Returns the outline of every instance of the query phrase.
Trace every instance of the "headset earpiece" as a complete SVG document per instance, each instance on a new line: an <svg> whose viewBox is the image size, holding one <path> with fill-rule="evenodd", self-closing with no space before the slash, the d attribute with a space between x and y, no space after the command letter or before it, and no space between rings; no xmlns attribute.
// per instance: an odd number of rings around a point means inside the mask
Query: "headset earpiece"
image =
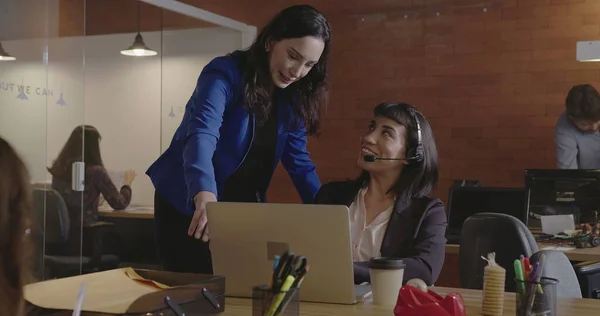
<svg viewBox="0 0 600 316"><path fill-rule="evenodd" d="M420 163L424 160L424 149L422 139L422 135L420 123L417 115L415 110L411 108L409 110L414 120L417 131L417 145L412 156L411 154L409 157L413 157L412 161Z"/></svg>
<svg viewBox="0 0 600 316"><path fill-rule="evenodd" d="M422 146L418 146L415 151L414 160L415 161L421 163L424 159L423 147Z"/></svg>
<svg viewBox="0 0 600 316"><path fill-rule="evenodd" d="M417 111L409 105L404 103L386 103L381 105L384 108L400 106L405 106L412 117L414 121L417 133L417 143L416 147L407 151L406 156L408 163L422 163L424 160L424 150L422 138L422 134L421 127L419 119L417 115Z"/></svg>

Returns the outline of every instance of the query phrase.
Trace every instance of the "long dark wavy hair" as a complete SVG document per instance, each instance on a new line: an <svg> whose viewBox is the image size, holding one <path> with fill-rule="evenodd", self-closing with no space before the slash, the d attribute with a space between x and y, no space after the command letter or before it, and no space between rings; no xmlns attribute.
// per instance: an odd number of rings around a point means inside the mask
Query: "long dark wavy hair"
<svg viewBox="0 0 600 316"><path fill-rule="evenodd" d="M293 128L297 128L302 122L309 135L317 133L319 125L322 105L326 104L328 99L328 59L330 51L331 35L331 28L324 15L311 6L305 5L295 5L287 8L278 13L261 31L251 46L246 50L243 74L245 82L244 92L245 106L256 115L257 120L261 121L267 118L272 102L271 89L273 85L269 70L269 54L266 50L267 41L279 41L285 39L313 36L322 39L324 43L324 49L320 58L306 76L290 85L285 91L294 113L299 119L293 123Z"/></svg>
<svg viewBox="0 0 600 316"><path fill-rule="evenodd" d="M23 161L9 144L0 137L0 187L0 315L13 315L17 316L24 315L24 309L23 286L32 280L31 270L34 250L29 232L32 226L32 190L28 171Z"/></svg>
<svg viewBox="0 0 600 316"><path fill-rule="evenodd" d="M103 166L103 164L100 152L100 147L99 143L101 139L101 135L95 127L88 125L82 125L76 127L72 132L69 138L51 167L48 170L52 175L54 177L66 180L71 179L71 171L73 162L79 161L83 161L86 167L91 166Z"/></svg>

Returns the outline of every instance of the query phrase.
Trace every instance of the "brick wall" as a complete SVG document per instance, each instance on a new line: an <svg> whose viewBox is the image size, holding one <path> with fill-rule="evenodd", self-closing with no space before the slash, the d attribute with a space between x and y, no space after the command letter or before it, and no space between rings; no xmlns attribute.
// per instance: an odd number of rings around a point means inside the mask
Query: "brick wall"
<svg viewBox="0 0 600 316"><path fill-rule="evenodd" d="M575 59L576 41L600 39L600 0L553 1L514 0L510 1L474 1L492 5L450 9L433 5L414 10L382 11L376 14L333 17L335 45L332 57L332 97L322 139L311 143L311 149L323 180L344 178L358 174L354 166L359 145L358 139L375 104L381 101L393 99L405 100L420 108L432 125L439 151L441 167L441 183L434 195L445 200L452 179L480 179L485 185L522 186L524 168L553 168L555 164L553 129L557 116L564 110L564 99L569 88L579 82L590 82L600 88L600 64L579 63ZM271 192L271 199L285 200L297 199L283 172L279 172Z"/></svg>
<svg viewBox="0 0 600 316"><path fill-rule="evenodd" d="M600 0L479 0L345 1L342 8L336 8L328 1L308 1L327 13L334 30L334 46L331 58L332 86L331 102L324 119L321 139L310 139L310 149L322 181L354 177L359 172L355 167L360 137L375 105L384 100L403 100L417 106L429 119L433 127L439 151L441 167L441 183L434 195L445 200L452 179L480 179L485 185L522 186L524 168L552 168L555 164L553 128L558 115L563 111L565 94L572 85L586 81L600 87L600 63L578 63L575 59L575 47L578 40L600 40ZM261 7L251 0L184 0L204 9L261 27L279 9L298 1L274 1ZM279 167L269 192L270 201L298 202L298 197L287 175Z"/></svg>
<svg viewBox="0 0 600 316"><path fill-rule="evenodd" d="M101 35L105 34L128 33L138 32L138 0L59 0L59 36ZM158 31L162 29L177 29L196 28L212 26L210 23L159 8L143 2L139 2L139 29L146 32L151 31Z"/></svg>

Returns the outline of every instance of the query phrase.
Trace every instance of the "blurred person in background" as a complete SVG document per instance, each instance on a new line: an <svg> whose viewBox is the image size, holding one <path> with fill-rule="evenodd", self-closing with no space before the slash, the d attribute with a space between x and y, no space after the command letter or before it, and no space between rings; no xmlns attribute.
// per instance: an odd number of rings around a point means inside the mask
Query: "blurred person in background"
<svg viewBox="0 0 600 316"><path fill-rule="evenodd" d="M100 151L101 135L95 127L88 125L83 125L75 128L56 159L48 170L52 177L52 189L56 190L63 198L68 208L71 224L67 246L63 249L66 254L79 253L82 243L81 228L98 220L98 206L102 196L111 207L116 210L123 210L129 206L132 196L131 185L135 178L135 171L131 170L126 171L125 175L124 184L121 188L117 189L103 163ZM83 192L72 190L72 166L74 162L85 162L85 179ZM83 240L84 245L90 244L91 240ZM84 247L84 255L89 255L85 250L89 247ZM84 239L88 237L84 235Z"/></svg>
<svg viewBox="0 0 600 316"><path fill-rule="evenodd" d="M24 307L23 286L31 281L33 264L33 246L31 238L32 216L32 191L29 174L23 162L14 150L4 139L0 138L0 265L1 269L0 276L0 315L20 316L24 315Z"/></svg>
<svg viewBox="0 0 600 316"><path fill-rule="evenodd" d="M557 169L600 169L600 95L596 89L588 84L580 84L572 87L568 93L565 102L565 111L559 118L556 124L555 131L555 137L557 164Z"/></svg>

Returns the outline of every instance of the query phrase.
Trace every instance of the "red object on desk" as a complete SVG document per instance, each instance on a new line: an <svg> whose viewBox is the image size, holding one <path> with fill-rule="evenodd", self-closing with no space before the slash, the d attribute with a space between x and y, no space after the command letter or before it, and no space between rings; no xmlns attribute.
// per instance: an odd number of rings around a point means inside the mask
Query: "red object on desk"
<svg viewBox="0 0 600 316"><path fill-rule="evenodd" d="M463 299L460 293L451 293L443 297L432 291L425 292L417 288L410 285L405 285L400 290L396 306L394 310L395 316L466 316L466 312Z"/></svg>

